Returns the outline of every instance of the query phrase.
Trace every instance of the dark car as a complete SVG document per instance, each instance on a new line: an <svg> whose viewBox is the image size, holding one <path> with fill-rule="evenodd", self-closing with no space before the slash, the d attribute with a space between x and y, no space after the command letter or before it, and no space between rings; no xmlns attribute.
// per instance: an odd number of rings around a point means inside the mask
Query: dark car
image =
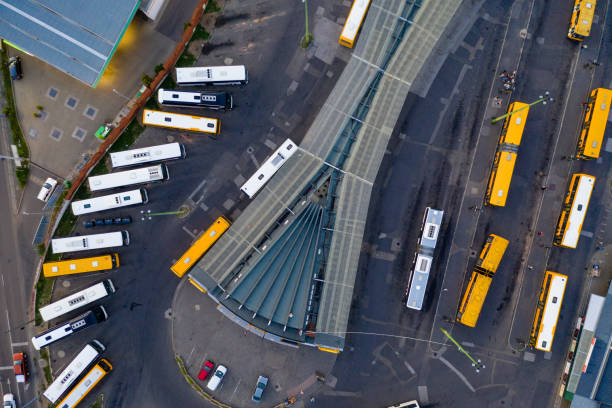
<svg viewBox="0 0 612 408"><path fill-rule="evenodd" d="M10 75L13 80L17 80L22 79L22 70L21 61L20 57L16 56L18 57L13 57L9 59L9 69Z"/></svg>
<svg viewBox="0 0 612 408"><path fill-rule="evenodd" d="M93 219L83 222L84 227L88 228L100 226L119 225L124 225L132 223L132 216L127 216L125 217L121 217L101 219Z"/></svg>
<svg viewBox="0 0 612 408"><path fill-rule="evenodd" d="M123 225L130 224L132 221L131 215L126 217L122 217L114 218L113 220L113 224L118 225Z"/></svg>
<svg viewBox="0 0 612 408"><path fill-rule="evenodd" d="M83 223L84 227L89 228L90 228L95 226L95 220L91 220L87 221L84 221Z"/></svg>
<svg viewBox="0 0 612 408"><path fill-rule="evenodd" d="M198 379L202 380L203 381L207 379L210 375L214 369L214 362L207 360L202 366L201 370L198 374Z"/></svg>

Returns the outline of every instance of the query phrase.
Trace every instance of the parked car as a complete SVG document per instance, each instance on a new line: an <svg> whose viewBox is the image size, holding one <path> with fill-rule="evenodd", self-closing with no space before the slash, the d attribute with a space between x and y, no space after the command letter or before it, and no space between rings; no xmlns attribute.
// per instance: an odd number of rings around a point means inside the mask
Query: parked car
<svg viewBox="0 0 612 408"><path fill-rule="evenodd" d="M28 381L29 375L28 367L27 362L27 353L13 353L13 363L14 371L16 378L17 383L24 383Z"/></svg>
<svg viewBox="0 0 612 408"><path fill-rule="evenodd" d="M83 222L84 227L89 228L98 226L117 225L124 225L129 224L133 221L130 215L125 217L108 218L102 219L93 219Z"/></svg>
<svg viewBox="0 0 612 408"><path fill-rule="evenodd" d="M47 202L51 196L54 190L57 185L57 180L56 180L52 178L47 178L38 194L37 199L43 201L43 202Z"/></svg>
<svg viewBox="0 0 612 408"><path fill-rule="evenodd" d="M258 403L261 401L262 395L268 383L268 378L260 375L258 378L256 386L254 393L252 397L252 401Z"/></svg>
<svg viewBox="0 0 612 408"><path fill-rule="evenodd" d="M207 360L202 366L201 370L198 374L198 379L202 380L202 381L206 380L213 371L214 369L214 362Z"/></svg>
<svg viewBox="0 0 612 408"><path fill-rule="evenodd" d="M212 391L215 391L219 385L226 374L227 373L227 369L224 365L219 365L216 369L213 375L210 379L207 385L207 388Z"/></svg>
<svg viewBox="0 0 612 408"><path fill-rule="evenodd" d="M22 71L21 60L19 56L15 57L11 57L9 60L9 69L10 75L13 80L17 80L22 79Z"/></svg>
<svg viewBox="0 0 612 408"><path fill-rule="evenodd" d="M3 408L16 408L16 402L14 397L13 394L9 393L3 395Z"/></svg>

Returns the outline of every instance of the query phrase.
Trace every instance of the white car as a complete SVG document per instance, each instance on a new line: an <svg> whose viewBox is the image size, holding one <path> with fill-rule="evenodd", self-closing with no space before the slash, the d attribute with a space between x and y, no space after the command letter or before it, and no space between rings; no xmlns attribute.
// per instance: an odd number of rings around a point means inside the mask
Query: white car
<svg viewBox="0 0 612 408"><path fill-rule="evenodd" d="M47 178L47 179L41 188L40 192L38 194L37 199L46 202L48 201L57 184L57 180L56 180L52 178Z"/></svg>
<svg viewBox="0 0 612 408"><path fill-rule="evenodd" d="M207 388L212 391L215 391L219 385L226 374L227 373L227 369L224 365L219 365L216 369L210 380L208 381Z"/></svg>
<svg viewBox="0 0 612 408"><path fill-rule="evenodd" d="M16 408L16 403L13 394L7 393L9 394L4 394L3 399L3 408Z"/></svg>

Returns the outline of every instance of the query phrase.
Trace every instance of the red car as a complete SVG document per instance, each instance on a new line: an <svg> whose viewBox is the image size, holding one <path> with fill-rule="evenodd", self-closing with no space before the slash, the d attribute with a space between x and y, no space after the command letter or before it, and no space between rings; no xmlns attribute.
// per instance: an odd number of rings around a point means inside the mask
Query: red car
<svg viewBox="0 0 612 408"><path fill-rule="evenodd" d="M213 361L207 360L203 365L198 375L198 379L199 379L203 381L207 379L214 369L215 366Z"/></svg>

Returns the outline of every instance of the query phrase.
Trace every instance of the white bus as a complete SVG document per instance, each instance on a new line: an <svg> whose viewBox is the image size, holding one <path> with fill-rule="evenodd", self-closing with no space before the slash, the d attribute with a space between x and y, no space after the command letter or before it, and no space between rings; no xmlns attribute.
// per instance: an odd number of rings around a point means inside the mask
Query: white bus
<svg viewBox="0 0 612 408"><path fill-rule="evenodd" d="M130 239L129 232L124 230L115 232L86 235L62 238L57 238L51 240L53 254L71 252L115 247L119 247L125 245L129 245Z"/></svg>
<svg viewBox="0 0 612 408"><path fill-rule="evenodd" d="M248 83L248 73L244 65L236 66L222 66L200 67L194 67L176 68L177 85L242 85Z"/></svg>
<svg viewBox="0 0 612 408"><path fill-rule="evenodd" d="M294 154L298 147L288 138L241 187L241 191L251 198L266 184L285 162Z"/></svg>
<svg viewBox="0 0 612 408"><path fill-rule="evenodd" d="M171 143L161 145L151 146L143 148L129 150L118 152L110 153L111 162L113 168L138 165L154 162L179 159L186 157L185 148L179 143Z"/></svg>
<svg viewBox="0 0 612 408"><path fill-rule="evenodd" d="M160 164L154 166L144 167L120 172L88 177L88 180L90 191L96 191L152 182L164 180L169 178L167 166Z"/></svg>
<svg viewBox="0 0 612 408"><path fill-rule="evenodd" d="M108 314L103 306L100 305L95 307L83 314L71 320L44 332L37 336L32 337L31 341L35 349L38 350L88 327L104 321L108 318Z"/></svg>
<svg viewBox="0 0 612 408"><path fill-rule="evenodd" d="M115 292L115 288L111 280L107 279L94 285L68 296L61 299L39 309L40 314L43 320L48 321L80 308L105 297Z"/></svg>
<svg viewBox="0 0 612 408"><path fill-rule="evenodd" d="M143 124L183 130L200 132L212 134L220 134L220 123L217 119L197 116L174 113L145 109L143 115Z"/></svg>
<svg viewBox="0 0 612 408"><path fill-rule="evenodd" d="M84 347L84 348L66 367L55 379L49 387L43 394L51 403L56 402L60 397L66 393L75 380L81 376L98 358L105 349L102 343L95 339Z"/></svg>
<svg viewBox="0 0 612 408"><path fill-rule="evenodd" d="M530 337L530 344L539 350L549 352L551 351L552 346L560 312L565 289L567 282L567 276L562 274L547 270L538 301L534 321Z"/></svg>
<svg viewBox="0 0 612 408"><path fill-rule="evenodd" d="M101 358L94 366L78 383L66 396L58 405L59 408L75 408L85 397L112 369L112 366L107 359Z"/></svg>
<svg viewBox="0 0 612 408"><path fill-rule="evenodd" d="M229 110L233 109L233 96L226 92L192 92L173 90L166 90L161 87L158 91L158 102L163 105L182 107L200 107L213 110Z"/></svg>
<svg viewBox="0 0 612 408"><path fill-rule="evenodd" d="M141 189L128 191L94 198L71 202L72 211L75 216L114 209L127 206L148 203L148 197L146 189L142 188Z"/></svg>
<svg viewBox="0 0 612 408"><path fill-rule="evenodd" d="M421 236L418 243L418 249L415 255L412 272L407 291L408 296L406 306L412 309L421 310L423 303L434 253L441 225L444 212L442 210L438 210L427 207L425 212L421 230Z"/></svg>
<svg viewBox="0 0 612 408"><path fill-rule="evenodd" d="M562 206L553 241L554 245L570 248L576 248L578 243L584 221L594 186L595 181L595 177L585 174L576 173L572 177L569 188Z"/></svg>

